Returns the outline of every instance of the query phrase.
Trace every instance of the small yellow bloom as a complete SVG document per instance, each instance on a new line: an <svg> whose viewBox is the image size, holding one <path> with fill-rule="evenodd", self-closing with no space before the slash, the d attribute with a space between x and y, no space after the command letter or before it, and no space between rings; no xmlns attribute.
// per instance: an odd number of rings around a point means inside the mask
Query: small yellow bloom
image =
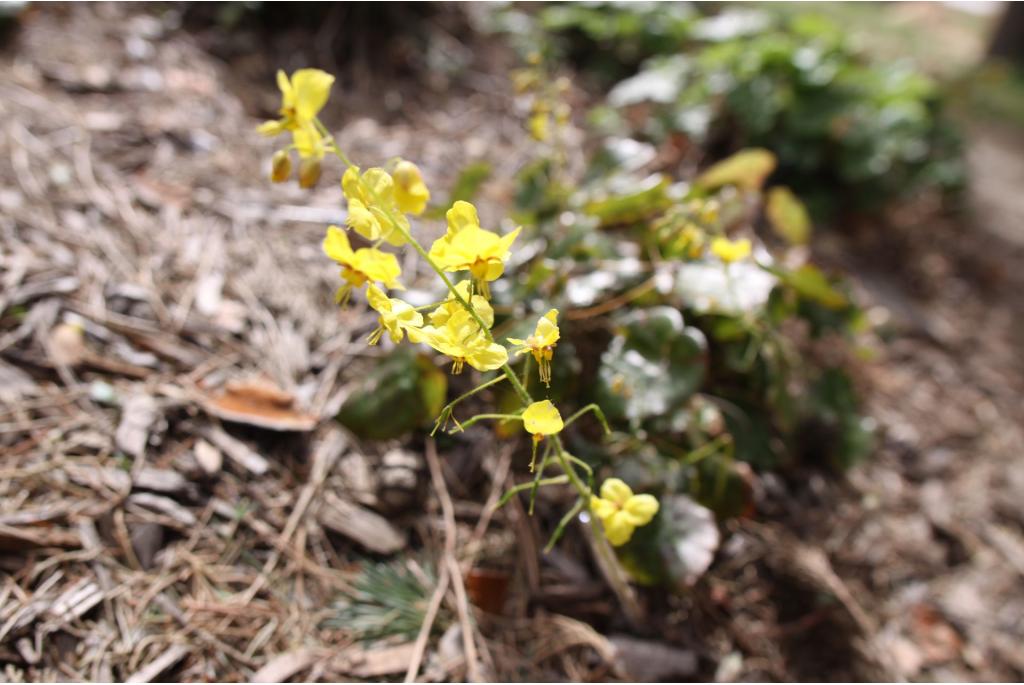
<svg viewBox="0 0 1024 685"><path fill-rule="evenodd" d="M647 494L635 495L627 484L618 478L609 478L601 485L600 496L592 495L590 505L592 513L602 521L606 537L613 546L621 546L630 540L635 529L649 523L659 510L659 504L656 498Z"/></svg>
<svg viewBox="0 0 1024 685"><path fill-rule="evenodd" d="M410 339L414 342L423 342L439 352L453 359L452 373L460 374L465 363L480 371L489 371L497 369L507 363L508 353L504 347L487 339L479 325L466 310L457 305L461 311L453 311L441 326L426 326L421 329L408 331Z"/></svg>
<svg viewBox="0 0 1024 685"><path fill-rule="evenodd" d="M455 285L456 292L473 307L477 314L489 329L494 324L494 311L488 300L480 295L470 295L472 281L464 280ZM439 327L445 325L452 316L466 311L462 304L452 295L429 315L432 326Z"/></svg>
<svg viewBox="0 0 1024 685"><path fill-rule="evenodd" d="M394 168L393 178L395 182L395 198L400 211L416 215L422 214L431 196L429 190L424 182L419 168L411 162L400 160Z"/></svg>
<svg viewBox="0 0 1024 685"><path fill-rule="evenodd" d="M282 104L279 112L282 117L278 120L264 122L258 129L263 135L274 136L286 130L294 131L305 128L311 124L328 99L335 77L319 69L301 69L294 72L290 79L281 69L277 73L277 84L282 93Z"/></svg>
<svg viewBox="0 0 1024 685"><path fill-rule="evenodd" d="M551 375L551 362L553 355L553 351L560 336L560 332L557 323L558 309L552 309L538 320L534 333L525 340L513 338L508 338L508 342L520 347L515 351L517 355L530 351L538 364L540 380L546 385L550 385Z"/></svg>
<svg viewBox="0 0 1024 685"><path fill-rule="evenodd" d="M367 289L367 298L370 306L380 314L378 328L370 334L369 345L376 345L386 329L392 341L396 343L401 342L407 330L419 329L423 324L423 316L408 303L398 298L390 298L379 288L371 283Z"/></svg>
<svg viewBox="0 0 1024 685"><path fill-rule="evenodd" d="M699 258L705 248L705 235L697 225L693 223L687 223L678 234L674 242L674 248L689 258L694 259Z"/></svg>
<svg viewBox="0 0 1024 685"><path fill-rule="evenodd" d="M342 188L348 203L348 214L347 225L371 242L382 238L392 246L403 246L406 242L403 230L407 233L410 229L409 221L400 209L396 199L395 183L391 175L381 168L371 168L361 175L356 167L349 167L344 174L342 180Z"/></svg>
<svg viewBox="0 0 1024 685"><path fill-rule="evenodd" d="M520 232L521 227L503 236L480 228L475 208L469 202L457 201L447 213L448 229L446 235L434 242L429 253L430 258L444 270L454 272L469 269L481 294L487 297L489 293L487 283L500 277L504 269L504 262L508 259L511 246Z"/></svg>
<svg viewBox="0 0 1024 685"><path fill-rule="evenodd" d="M550 129L549 125L550 119L547 111L539 111L531 115L528 120L528 129L531 136L538 142L546 142L550 136Z"/></svg>
<svg viewBox="0 0 1024 685"><path fill-rule="evenodd" d="M341 277L348 283L338 291L338 300L343 301L353 287L360 287L368 282L379 282L392 289L404 289L397 279L402 273L396 257L392 254L383 252L375 248L362 248L353 251L345 232L336 226L330 226L323 244L323 250L327 256L342 265Z"/></svg>
<svg viewBox="0 0 1024 685"><path fill-rule="evenodd" d="M752 253L752 244L750 240L745 238L735 241L731 241L726 238L720 237L716 237L711 244L711 251L724 262L728 264L745 259Z"/></svg>
<svg viewBox="0 0 1024 685"><path fill-rule="evenodd" d="M559 411L549 400L542 400L531 404L524 412L522 416L525 430L533 435L535 441L539 441L546 436L559 433L563 429L564 424Z"/></svg>

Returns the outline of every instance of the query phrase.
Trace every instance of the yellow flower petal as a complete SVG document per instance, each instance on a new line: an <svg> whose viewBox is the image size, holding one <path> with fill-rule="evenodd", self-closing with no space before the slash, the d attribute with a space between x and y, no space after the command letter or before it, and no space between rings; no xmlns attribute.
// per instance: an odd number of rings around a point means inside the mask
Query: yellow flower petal
<svg viewBox="0 0 1024 685"><path fill-rule="evenodd" d="M722 237L716 237L711 244L711 251L725 263L732 263L744 259L750 255L752 251L752 245L750 240L745 238L735 241L731 241Z"/></svg>
<svg viewBox="0 0 1024 685"><path fill-rule="evenodd" d="M294 100L293 106L295 110L297 120L301 123L312 121L327 102L335 77L319 69L300 69L293 73L291 80Z"/></svg>
<svg viewBox="0 0 1024 685"><path fill-rule="evenodd" d="M564 423L558 410L548 399L531 404L524 412L522 416L525 430L531 434L544 436L557 434L563 429Z"/></svg>
<svg viewBox="0 0 1024 685"><path fill-rule="evenodd" d="M367 281L377 281L392 289L404 289L397 279L402 273L395 255L383 252L375 248L363 248L353 251L345 233L336 226L330 226L322 247L326 255L343 266L343 277L353 286L360 286Z"/></svg>
<svg viewBox="0 0 1024 685"><path fill-rule="evenodd" d="M319 132L311 125L293 130L293 142L297 151L301 158L305 159L309 158L319 160L323 159L326 149L323 143L323 139Z"/></svg>
<svg viewBox="0 0 1024 685"><path fill-rule="evenodd" d="M635 526L630 522L623 512L620 511L615 513L606 519L602 520L606 537L613 546L621 546L628 542L631 538L635 530Z"/></svg>
<svg viewBox="0 0 1024 685"><path fill-rule="evenodd" d="M446 216L448 228L448 235L452 236L468 226L480 227L480 224L476 208L471 203L459 200L454 203L450 209L446 212Z"/></svg>
<svg viewBox="0 0 1024 685"><path fill-rule="evenodd" d="M346 220L346 224L369 241L375 241L380 238L383 230L378 220L372 212L367 208L363 202L357 199L350 199L348 205L348 214Z"/></svg>
<svg viewBox="0 0 1024 685"><path fill-rule="evenodd" d="M590 506L592 513L602 521L611 516L619 510L617 506L612 502L601 498L595 495L591 495L591 501Z"/></svg>
<svg viewBox="0 0 1024 685"><path fill-rule="evenodd" d="M633 496L633 492L629 486L623 481L617 478L610 478L605 480L601 487L600 492L602 499L610 501L621 507Z"/></svg>
<svg viewBox="0 0 1024 685"><path fill-rule="evenodd" d="M327 235L323 243L323 249L326 255L331 259L340 263L344 263L352 257L353 253L350 243L345 232L336 226L329 226Z"/></svg>
<svg viewBox="0 0 1024 685"><path fill-rule="evenodd" d="M416 165L405 160L401 160L395 167L393 176L395 183L395 198L400 211L417 215L421 214L425 209L430 197L429 190L424 182L419 169Z"/></svg>
<svg viewBox="0 0 1024 685"><path fill-rule="evenodd" d="M508 362L508 352L504 347L496 343L489 343L470 348L469 352L466 356L466 361L474 368L480 371L489 371L498 369Z"/></svg>
<svg viewBox="0 0 1024 685"><path fill-rule="evenodd" d="M622 512L628 519L631 524L638 527L643 526L650 522L657 513L659 509L659 502L654 496L647 494L641 494L632 496L628 499L623 507Z"/></svg>
<svg viewBox="0 0 1024 685"><path fill-rule="evenodd" d="M258 133L264 136L271 137L277 136L286 130L281 121L277 120L269 120L262 123L257 129Z"/></svg>

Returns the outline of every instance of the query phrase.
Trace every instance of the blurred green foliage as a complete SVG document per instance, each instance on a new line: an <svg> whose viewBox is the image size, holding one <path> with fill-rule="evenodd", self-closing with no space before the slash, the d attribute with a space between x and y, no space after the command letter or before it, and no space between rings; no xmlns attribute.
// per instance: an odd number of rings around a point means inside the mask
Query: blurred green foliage
<svg viewBox="0 0 1024 685"><path fill-rule="evenodd" d="M448 384L447 374L435 367L428 355L418 354L406 347L397 347L369 372L343 404L337 418L345 426L359 437L371 439L389 439L432 424L445 402Z"/></svg>
<svg viewBox="0 0 1024 685"><path fill-rule="evenodd" d="M607 105L593 115L607 131L641 138L660 145L682 134L714 160L746 147L764 147L775 153L780 163L772 180L792 187L819 217L845 210L872 211L921 188L958 189L964 181L959 138L946 118L942 93L935 83L905 62L872 63L850 47L842 29L816 13L772 13L729 7L707 17L683 3L588 3L553 3L539 11L533 25L551 54L569 54L580 68L610 87ZM640 65L626 79L621 77L634 65Z"/></svg>

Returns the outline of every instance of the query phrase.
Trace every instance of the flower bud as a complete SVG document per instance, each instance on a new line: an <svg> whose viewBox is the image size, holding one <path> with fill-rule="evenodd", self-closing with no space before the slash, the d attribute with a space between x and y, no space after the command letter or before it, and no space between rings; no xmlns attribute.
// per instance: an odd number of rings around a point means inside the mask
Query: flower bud
<svg viewBox="0 0 1024 685"><path fill-rule="evenodd" d="M422 175L418 167L413 163L406 160L401 160L395 166L393 176L394 181L400 186L406 189L411 189L414 185L423 183Z"/></svg>
<svg viewBox="0 0 1024 685"><path fill-rule="evenodd" d="M298 174L300 187L308 189L314 187L320 178L321 172L321 164L319 160L314 158L305 158L301 160Z"/></svg>
<svg viewBox="0 0 1024 685"><path fill-rule="evenodd" d="M279 150L272 156L271 181L275 183L280 183L284 182L290 177L292 169L292 164L290 156L286 150Z"/></svg>

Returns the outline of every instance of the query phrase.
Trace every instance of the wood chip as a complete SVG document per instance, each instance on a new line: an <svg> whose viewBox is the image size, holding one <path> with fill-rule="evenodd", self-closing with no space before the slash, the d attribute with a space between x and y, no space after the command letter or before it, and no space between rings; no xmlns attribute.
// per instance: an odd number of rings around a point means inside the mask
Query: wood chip
<svg viewBox="0 0 1024 685"><path fill-rule="evenodd" d="M132 505L136 505L168 516L184 526L189 527L194 526L197 522L195 515L189 510L168 497L149 493L136 493L129 496L128 503Z"/></svg>
<svg viewBox="0 0 1024 685"><path fill-rule="evenodd" d="M41 547L80 547L80 539L77 534L58 528L27 527L22 528L0 524L0 550L6 549L23 550L26 544Z"/></svg>
<svg viewBox="0 0 1024 685"><path fill-rule="evenodd" d="M264 475L269 469L270 465L268 461L250 448L243 442L231 436L219 427L213 427L204 433L205 437L220 449L230 459L255 475Z"/></svg>
<svg viewBox="0 0 1024 685"><path fill-rule="evenodd" d="M391 554L406 547L406 537L384 517L370 510L340 498L336 495L328 492L324 495L317 517L322 525L361 544L369 550L381 554Z"/></svg>
<svg viewBox="0 0 1024 685"><path fill-rule="evenodd" d="M46 350L51 362L56 366L75 367L81 363L86 353L85 339L82 327L74 324L62 323L52 329L46 342Z"/></svg>
<svg viewBox="0 0 1024 685"><path fill-rule="evenodd" d="M134 475L133 482L135 488L155 491L165 493L181 493L186 491L191 487L191 483L180 474L173 470L150 467L143 467Z"/></svg>
<svg viewBox="0 0 1024 685"><path fill-rule="evenodd" d="M61 625L82 616L102 601L104 592L96 583L82 577L65 590L53 603L47 610L47 614L54 618Z"/></svg>
<svg viewBox="0 0 1024 685"><path fill-rule="evenodd" d="M272 658L252 676L249 682L256 683L282 683L297 673L307 668L317 659L312 649L306 648L300 648L295 650L277 655Z"/></svg>
<svg viewBox="0 0 1024 685"><path fill-rule="evenodd" d="M126 681L129 683L148 683L152 681L168 668L176 663L189 653L188 648L182 645L174 645L154 660L131 675Z"/></svg>
<svg viewBox="0 0 1024 685"><path fill-rule="evenodd" d="M348 648L332 660L331 669L360 678L378 678L382 676L395 674L404 673L410 660L413 656L415 647L414 643L406 643L401 645L368 649L358 646Z"/></svg>
<svg viewBox="0 0 1024 685"><path fill-rule="evenodd" d="M697 656L693 651L660 642L638 639L628 636L611 636L610 641L615 649L615 661L622 672L632 680L640 682L669 682L694 675L697 670Z"/></svg>
<svg viewBox="0 0 1024 685"><path fill-rule="evenodd" d="M120 423L117 428L115 438L117 447L129 455L139 459L144 456L146 445L148 441L150 430L159 417L159 411L155 400L149 394L134 394L126 400Z"/></svg>
<svg viewBox="0 0 1024 685"><path fill-rule="evenodd" d="M219 473L222 467L223 457L221 451L206 440L200 439L195 443L194 450L194 454L196 461L204 473L211 476Z"/></svg>
<svg viewBox="0 0 1024 685"><path fill-rule="evenodd" d="M318 417L298 410L295 406L295 397L267 381L255 380L243 382L232 382L227 384L223 392L217 396L204 398L202 403L207 412L223 420L236 423L241 423L275 431L294 431L305 432L314 429L318 422Z"/></svg>
<svg viewBox="0 0 1024 685"><path fill-rule="evenodd" d="M120 495L127 495L132 488L132 479L129 473L121 469L113 467L103 467L91 464L77 463L68 463L63 466L63 470L72 481L96 491L111 490Z"/></svg>

